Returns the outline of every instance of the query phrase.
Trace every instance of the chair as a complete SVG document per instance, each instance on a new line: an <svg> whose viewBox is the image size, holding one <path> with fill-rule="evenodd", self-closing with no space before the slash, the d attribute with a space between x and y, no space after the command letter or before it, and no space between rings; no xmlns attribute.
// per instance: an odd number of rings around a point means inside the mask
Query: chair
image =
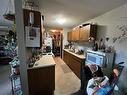
<svg viewBox="0 0 127 95"><path fill-rule="evenodd" d="M113 78L113 79L110 83L110 84L112 88L108 93L107 95L112 95L114 93L114 89L118 82L120 76L123 70L124 66L122 66L120 65L125 63L123 62L121 62L119 63L113 67L117 69L118 69L119 73L119 75L118 76ZM112 74L110 78L112 79Z"/></svg>
<svg viewBox="0 0 127 95"><path fill-rule="evenodd" d="M94 78L90 79L87 86L87 92L89 93L89 91L93 91L91 92L90 93L94 93L91 95L113 95L114 93L114 89L118 82L120 76L123 70L124 66L122 66L120 65L124 63L125 62L122 62L118 63L118 64L114 66L112 70L113 70L109 78L108 79L108 80L103 86L101 81L97 84L99 85L95 85L96 81L95 82ZM93 81L94 84L90 84L92 81L90 80L94 80ZM96 89L96 90L93 89L97 88ZM92 89L91 87L92 85Z"/></svg>
<svg viewBox="0 0 127 95"><path fill-rule="evenodd" d="M91 78L95 76L99 77L103 77L103 73L100 66L96 65L98 68L98 70L96 72L92 73L88 65L86 65L82 68L81 73L81 89L86 90L86 87L88 82Z"/></svg>

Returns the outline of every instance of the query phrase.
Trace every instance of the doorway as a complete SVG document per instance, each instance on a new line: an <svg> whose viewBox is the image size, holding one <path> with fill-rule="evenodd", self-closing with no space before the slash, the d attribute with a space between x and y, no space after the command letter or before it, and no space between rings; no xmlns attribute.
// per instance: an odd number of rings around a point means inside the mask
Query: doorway
<svg viewBox="0 0 127 95"><path fill-rule="evenodd" d="M50 34L52 38L52 51L55 56L60 56L62 58L63 42L63 30L61 29L58 30L58 29L54 30L51 30Z"/></svg>

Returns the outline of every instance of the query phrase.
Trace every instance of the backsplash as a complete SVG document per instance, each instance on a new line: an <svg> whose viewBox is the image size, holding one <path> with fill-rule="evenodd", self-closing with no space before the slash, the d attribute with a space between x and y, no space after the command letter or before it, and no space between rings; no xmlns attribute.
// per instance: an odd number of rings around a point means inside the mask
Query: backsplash
<svg viewBox="0 0 127 95"><path fill-rule="evenodd" d="M79 42L75 42L74 45L76 49L86 51L86 50L91 48L92 50L93 44L94 43L83 42L85 43Z"/></svg>

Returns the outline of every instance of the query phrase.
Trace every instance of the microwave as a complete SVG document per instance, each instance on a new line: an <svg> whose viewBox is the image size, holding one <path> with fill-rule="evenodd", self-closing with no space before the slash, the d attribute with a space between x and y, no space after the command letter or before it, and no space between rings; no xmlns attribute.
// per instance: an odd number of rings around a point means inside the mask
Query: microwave
<svg viewBox="0 0 127 95"><path fill-rule="evenodd" d="M99 65L99 66L104 68L108 67L112 67L113 65L114 57L114 53L108 53L96 51L88 50L86 54L86 62L84 63L89 64L94 64Z"/></svg>

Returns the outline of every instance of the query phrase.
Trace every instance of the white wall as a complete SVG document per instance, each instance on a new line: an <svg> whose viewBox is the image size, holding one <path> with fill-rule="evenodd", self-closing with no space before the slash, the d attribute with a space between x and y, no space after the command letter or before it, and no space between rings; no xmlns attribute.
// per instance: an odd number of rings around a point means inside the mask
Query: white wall
<svg viewBox="0 0 127 95"><path fill-rule="evenodd" d="M97 39L100 40L98 39L108 37L110 38L108 42L108 45L113 46L114 46L114 47L116 51L116 58L115 62L118 63L122 61L125 62L125 67L123 72L120 78L120 83L124 88L125 86L127 91L127 81L126 83L127 79L127 30L126 30L127 28L127 11L126 13L127 8L127 4L126 4L122 6L121 6L106 13L102 15L88 21L86 22L93 22L98 24L99 25L98 30ZM122 33L121 29L119 29L120 26L124 26L126 28L122 31L126 31L126 34L125 36L118 40L114 43L113 42L113 37L118 37L122 35Z"/></svg>

